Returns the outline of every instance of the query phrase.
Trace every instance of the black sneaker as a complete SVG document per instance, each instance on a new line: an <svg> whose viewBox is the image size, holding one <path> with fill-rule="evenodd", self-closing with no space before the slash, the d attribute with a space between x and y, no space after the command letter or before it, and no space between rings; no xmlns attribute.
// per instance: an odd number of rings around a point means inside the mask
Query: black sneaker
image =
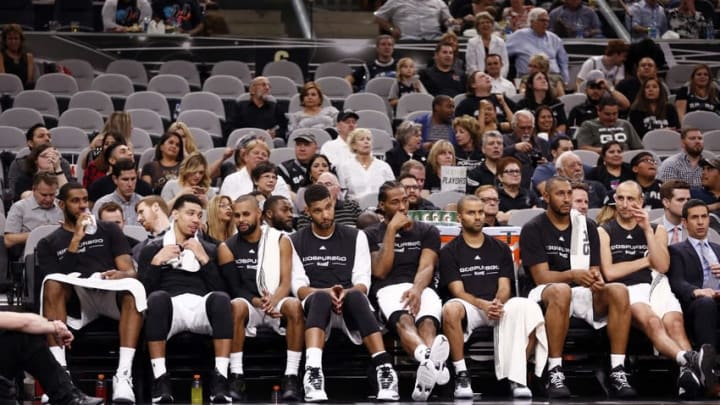
<svg viewBox="0 0 720 405"><path fill-rule="evenodd" d="M706 391L714 389L718 381L714 368L716 363L716 352L713 345L709 344L703 344L700 349L699 354L699 366L701 374L700 377L701 384L705 387Z"/></svg>
<svg viewBox="0 0 720 405"><path fill-rule="evenodd" d="M164 373L159 377L154 380L152 386L152 397L151 399L153 403L171 403L175 401L172 395L171 385L171 381L168 373Z"/></svg>
<svg viewBox="0 0 720 405"><path fill-rule="evenodd" d="M72 391L72 396L71 400L66 405L96 405L100 404L104 402L104 398L92 397L87 395L81 391L76 387L73 386Z"/></svg>
<svg viewBox="0 0 720 405"><path fill-rule="evenodd" d="M210 399L211 403L231 403L232 400L229 394L228 387L228 378L224 376L215 368L211 380L210 395Z"/></svg>
<svg viewBox="0 0 720 405"><path fill-rule="evenodd" d="M570 392L568 388L565 384L565 376L562 370L561 366L557 366L552 369L548 370L547 380L546 385L546 390L548 398L566 398L570 397Z"/></svg>
<svg viewBox="0 0 720 405"><path fill-rule="evenodd" d="M281 385L282 399L286 401L297 401L300 397L300 388L299 379L297 375L284 375L281 380Z"/></svg>
<svg viewBox="0 0 720 405"><path fill-rule="evenodd" d="M637 396L636 392L627 380L627 375L623 366L619 365L610 371L609 380L609 395L614 398L631 398Z"/></svg>
<svg viewBox="0 0 720 405"><path fill-rule="evenodd" d="M228 393L233 402L247 401L246 385L244 377L244 374L231 373L228 382Z"/></svg>
<svg viewBox="0 0 720 405"><path fill-rule="evenodd" d="M696 375L688 364L680 367L680 370L678 380L678 395L681 400L694 400L697 396L701 387L699 377Z"/></svg>
<svg viewBox="0 0 720 405"><path fill-rule="evenodd" d="M457 373L455 377L455 382L454 399L472 399L474 395L471 385L471 378L467 370L465 370Z"/></svg>

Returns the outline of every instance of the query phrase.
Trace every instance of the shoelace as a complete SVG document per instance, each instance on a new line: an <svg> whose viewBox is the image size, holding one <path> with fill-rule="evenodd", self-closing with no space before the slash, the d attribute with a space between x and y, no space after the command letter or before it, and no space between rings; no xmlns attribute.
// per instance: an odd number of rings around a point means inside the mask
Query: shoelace
<svg viewBox="0 0 720 405"><path fill-rule="evenodd" d="M380 366L378 373L378 378L382 389L387 389L391 386L394 381L394 378L392 374L392 368L389 366Z"/></svg>
<svg viewBox="0 0 720 405"><path fill-rule="evenodd" d="M564 374L560 371L555 371L550 373L550 384L556 387L560 387L564 386L564 382L565 378Z"/></svg>
<svg viewBox="0 0 720 405"><path fill-rule="evenodd" d="M320 368L310 368L308 372L310 373L309 380L310 385L316 390L320 390L321 388L322 383L320 373Z"/></svg>
<svg viewBox="0 0 720 405"><path fill-rule="evenodd" d="M625 372L623 371L615 371L610 374L610 376L620 388L630 387L629 383L627 381L627 377Z"/></svg>

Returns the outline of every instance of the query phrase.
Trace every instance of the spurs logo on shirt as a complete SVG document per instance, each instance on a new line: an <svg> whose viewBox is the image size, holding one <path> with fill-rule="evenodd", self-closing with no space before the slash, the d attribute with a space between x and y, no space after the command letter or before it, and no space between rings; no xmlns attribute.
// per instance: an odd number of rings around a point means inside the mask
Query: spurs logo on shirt
<svg viewBox="0 0 720 405"><path fill-rule="evenodd" d="M87 252L87 249L101 248L105 247L103 238L95 238L97 239L82 240L79 245L77 252L78 254ZM66 253L67 249L68 248L64 248L57 251L56 254L59 259Z"/></svg>
<svg viewBox="0 0 720 405"><path fill-rule="evenodd" d="M602 127L598 129L600 137L600 143L603 144L614 140L621 143L626 143L628 139L626 134L623 132L625 131L623 127Z"/></svg>

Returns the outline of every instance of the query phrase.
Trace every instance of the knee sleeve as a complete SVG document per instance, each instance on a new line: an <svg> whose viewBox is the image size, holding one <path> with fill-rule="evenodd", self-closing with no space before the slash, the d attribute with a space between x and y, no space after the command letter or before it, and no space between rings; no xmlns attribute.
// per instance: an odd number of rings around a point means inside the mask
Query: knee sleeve
<svg viewBox="0 0 720 405"><path fill-rule="evenodd" d="M426 320L431 320L433 323L436 330L440 330L440 323L438 319L433 316L429 315L425 315L416 320L415 325L418 326Z"/></svg>
<svg viewBox="0 0 720 405"><path fill-rule="evenodd" d="M324 292L318 291L307 297L304 307L305 307L306 320L305 325L306 329L315 328L326 329L330 321L330 317L332 312L332 301L330 295Z"/></svg>
<svg viewBox="0 0 720 405"><path fill-rule="evenodd" d="M213 331L212 335L214 339L232 339L233 335L233 325L232 310L229 296L226 293L217 291L210 294L206 301L206 311L211 327Z"/></svg>
<svg viewBox="0 0 720 405"><path fill-rule="evenodd" d="M155 291L148 296L147 301L147 307L145 321L146 339L149 341L155 341L166 340L171 327L173 312L172 304L170 295L165 291Z"/></svg>
<svg viewBox="0 0 720 405"><path fill-rule="evenodd" d="M408 311L404 310L399 310L391 313L387 320L385 327L393 336L397 336L397 325L399 322L401 317L405 315L411 316Z"/></svg>
<svg viewBox="0 0 720 405"><path fill-rule="evenodd" d="M346 294L343 306L343 316L346 320L347 324L352 325L358 330L363 338L381 330L371 309L366 296L357 290L352 290Z"/></svg>

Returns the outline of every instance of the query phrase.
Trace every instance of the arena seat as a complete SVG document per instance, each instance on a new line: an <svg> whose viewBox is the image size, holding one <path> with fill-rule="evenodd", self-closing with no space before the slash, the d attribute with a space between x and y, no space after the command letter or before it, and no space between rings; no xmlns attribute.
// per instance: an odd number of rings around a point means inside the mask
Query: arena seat
<svg viewBox="0 0 720 405"><path fill-rule="evenodd" d="M661 158L667 157L677 153L681 150L681 143L680 134L673 130L658 129L647 132L643 138L642 142L645 148L652 151Z"/></svg>
<svg viewBox="0 0 720 405"><path fill-rule="evenodd" d="M72 109L69 109L62 113L59 119L58 126L68 126L80 128L88 135L101 131L104 125L104 121L102 116L98 111L88 108L76 108Z"/></svg>
<svg viewBox="0 0 720 405"><path fill-rule="evenodd" d="M140 128L147 132L151 137L160 138L164 133L164 128L162 119L158 113L152 110L146 109L133 109L125 111L131 116L131 120L134 128Z"/></svg>
<svg viewBox="0 0 720 405"><path fill-rule="evenodd" d="M93 66L88 61L80 59L62 59L58 63L68 69L72 77L76 79L79 91L90 90L93 81L95 77L95 72Z"/></svg>
<svg viewBox="0 0 720 405"><path fill-rule="evenodd" d="M44 90L24 90L17 95L14 100L13 105L15 107L33 108L42 114L45 123L48 128L51 128L57 126L59 115L59 110L56 98L50 93Z"/></svg>
<svg viewBox="0 0 720 405"><path fill-rule="evenodd" d="M45 90L52 94L58 102L59 111L62 112L66 110L70 99L72 95L79 91L78 83L74 77L63 73L48 73L40 76L37 80L35 86L35 90Z"/></svg>
<svg viewBox="0 0 720 405"><path fill-rule="evenodd" d="M167 121L168 125L171 120L170 110L167 100L163 94L155 91L141 91L131 94L127 99L125 105L125 110L144 109L153 111L159 115L162 119Z"/></svg>
<svg viewBox="0 0 720 405"><path fill-rule="evenodd" d="M147 131L138 127L133 127L130 140L132 144L134 154L138 155L142 155L146 150L150 149L154 149L152 141L150 136Z"/></svg>
<svg viewBox="0 0 720 405"><path fill-rule="evenodd" d="M15 127L23 132L23 134L31 127L36 124L44 122L43 117L37 110L29 108L17 107L18 108L13 108L3 111L0 115L0 125Z"/></svg>
<svg viewBox="0 0 720 405"><path fill-rule="evenodd" d="M116 111L122 111L127 97L135 91L133 84L130 78L122 74L104 73L95 78L92 83L91 88L92 90L104 93L111 97L114 107Z"/></svg>
<svg viewBox="0 0 720 405"><path fill-rule="evenodd" d="M80 91L74 94L71 98L67 109L86 108L94 110L101 114L103 118L109 117L115 110L113 102L109 95L99 91L92 90Z"/></svg>
<svg viewBox="0 0 720 405"><path fill-rule="evenodd" d="M25 138L25 133L17 127L4 125L0 125L0 151L16 152L23 148L27 146L27 142Z"/></svg>
<svg viewBox="0 0 720 405"><path fill-rule="evenodd" d="M714 130L720 128L720 115L714 112L706 111L692 111L685 115L682 120L682 128L692 127L700 129L703 132Z"/></svg>
<svg viewBox="0 0 720 405"><path fill-rule="evenodd" d="M49 129L52 136L52 144L66 158L70 157L69 161L75 162L79 156L80 152L89 147L89 143L87 134L81 128L62 126Z"/></svg>
<svg viewBox="0 0 720 405"><path fill-rule="evenodd" d="M314 78L316 82L319 78L330 77L344 78L352 74L352 70L347 64L340 62L325 62L318 65L315 71Z"/></svg>
<svg viewBox="0 0 720 405"><path fill-rule="evenodd" d="M384 99L388 99L390 89L396 80L395 78L387 77L375 77L367 82L365 88L365 92L376 94Z"/></svg>
<svg viewBox="0 0 720 405"><path fill-rule="evenodd" d="M248 87L253 78L252 74L247 63L241 61L229 60L225 60L214 64L210 74L212 76L210 77L218 75L227 75L235 77L242 81Z"/></svg>
<svg viewBox="0 0 720 405"><path fill-rule="evenodd" d="M422 93L410 93L402 95L399 100L396 106L396 117L399 119L406 119L408 114L417 111L431 111L432 109L433 96Z"/></svg>
<svg viewBox="0 0 720 405"><path fill-rule="evenodd" d="M181 111L176 120L183 122L190 127L194 127L203 129L209 133L214 138L223 139L223 133L220 118L214 113L210 111L194 109L190 110Z"/></svg>
<svg viewBox="0 0 720 405"><path fill-rule="evenodd" d="M359 118L357 121L357 128L377 128L383 130L389 134L393 133L392 126L387 114L373 110L358 110L360 111L355 111Z"/></svg>
<svg viewBox="0 0 720 405"><path fill-rule="evenodd" d="M120 74L128 77L131 81L135 89L141 91L147 89L148 81L148 76L144 66L139 61L128 59L113 60L107 67L105 72L108 74Z"/></svg>
<svg viewBox="0 0 720 405"><path fill-rule="evenodd" d="M389 108L388 110L389 105L386 100L376 94L365 92L367 93L354 93L346 97L343 105L340 111L349 109L354 111L365 110L374 110L388 114Z"/></svg>
<svg viewBox="0 0 720 405"><path fill-rule="evenodd" d="M23 84L19 77L13 74L4 73L0 73L0 94L9 96L14 97L19 93L24 90Z"/></svg>
<svg viewBox="0 0 720 405"><path fill-rule="evenodd" d="M270 77L271 76L280 76L288 78L297 86L300 87L304 86L305 81L302 70L296 63L288 60L272 61L265 65L262 72L262 76ZM275 86L273 86L273 91L275 90Z"/></svg>
<svg viewBox="0 0 720 405"><path fill-rule="evenodd" d="M171 61L166 61L161 64L158 74L163 75L169 74L181 76L185 79L193 91L199 90L202 86L198 69L195 63L184 60L169 60Z"/></svg>
<svg viewBox="0 0 720 405"><path fill-rule="evenodd" d="M196 145L200 152L203 152L213 148L214 144L211 134L204 130L205 129L194 127L189 128Z"/></svg>
<svg viewBox="0 0 720 405"><path fill-rule="evenodd" d="M210 92L199 91L197 92L192 92L184 95L181 100L179 107L179 111L182 112L188 110L203 110L212 112L219 118L224 121L226 116L222 99L217 95Z"/></svg>
<svg viewBox="0 0 720 405"><path fill-rule="evenodd" d="M272 150L269 159L269 161L279 166L282 162L296 158L295 157L295 151L293 147L284 147L282 148L277 148Z"/></svg>
<svg viewBox="0 0 720 405"><path fill-rule="evenodd" d="M226 142L226 146L232 148L237 148L238 141L244 138L249 137L256 139L261 139L267 144L270 149L273 149L274 145L273 139L269 133L265 130L258 128L239 128L232 131L228 137Z"/></svg>
<svg viewBox="0 0 720 405"><path fill-rule="evenodd" d="M212 93L218 95L221 99L234 101L245 92L245 85L242 80L230 75L212 75L203 83L203 91Z"/></svg>

